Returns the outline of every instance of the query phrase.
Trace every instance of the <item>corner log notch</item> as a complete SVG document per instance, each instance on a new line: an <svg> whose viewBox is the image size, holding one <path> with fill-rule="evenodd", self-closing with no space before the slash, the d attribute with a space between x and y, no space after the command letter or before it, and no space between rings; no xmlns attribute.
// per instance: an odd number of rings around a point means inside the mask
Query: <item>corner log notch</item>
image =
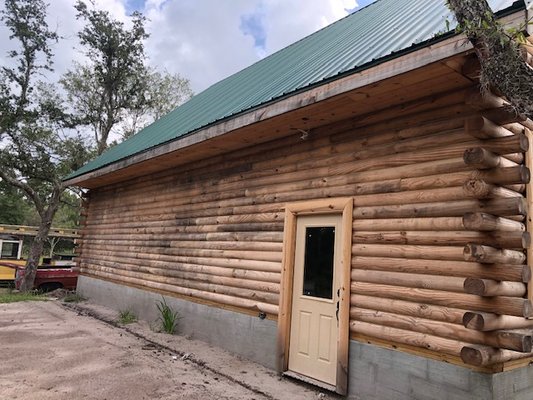
<svg viewBox="0 0 533 400"><path fill-rule="evenodd" d="M526 127L532 122L512 110L504 99L489 93L482 95L475 91L465 96L465 104L479 112L465 119L463 130L475 145L463 147L462 162L466 172L458 172L459 164L448 163L446 167L438 160L411 166L409 173L400 167L392 173L403 174L401 181L411 191L391 190L391 194L370 197L358 196L354 199L352 266L351 328L353 333L407 345L413 345L461 357L463 363L483 367L531 356L533 325L527 318L533 315L533 305L525 296L532 275L523 250L531 248L531 239L525 221L528 210L528 199L524 195L531 174L524 164L530 144ZM417 182L428 182L429 170L438 173L442 190L422 191ZM482 324L479 315L495 317L487 324L491 329L471 329Z"/></svg>
<svg viewBox="0 0 533 400"><path fill-rule="evenodd" d="M522 358L532 351L533 322L527 318L532 316L533 308L530 300L524 299L524 317L477 311L465 312L461 321L466 329L495 334L501 339L500 343L471 344L463 346L460 355L464 363L476 366L488 366ZM463 215L463 224L466 229L493 234L513 234L524 233L521 242L513 245L501 243L497 246L477 243L468 243L464 249L465 261L475 261L491 267L502 264L523 265L528 259L522 249L527 249L527 255L530 255L531 240L529 232L531 217L527 216L528 222L527 233L525 224L515 217L508 218L489 213L471 212ZM474 117L465 121L465 131L473 137L482 138L497 138L502 141L512 138L518 145L519 151L515 152L510 149L490 149L480 146L467 149L464 154L464 163L480 170L523 164L529 157L529 147L528 128L520 124L512 123L507 129L494 123L485 117L479 118ZM524 297L528 292L527 284L532 280L530 270L524 277L523 283L477 277L467 277L464 282L464 289L466 293L495 299L509 297ZM465 190L475 197L513 197L522 198L521 190L515 191L477 180L465 183ZM531 200L530 185L527 181L527 198L522 207L525 215ZM506 108L505 101L499 102L496 96L489 94L485 98L493 105L498 104ZM526 120L524 116L516 116L521 119Z"/></svg>

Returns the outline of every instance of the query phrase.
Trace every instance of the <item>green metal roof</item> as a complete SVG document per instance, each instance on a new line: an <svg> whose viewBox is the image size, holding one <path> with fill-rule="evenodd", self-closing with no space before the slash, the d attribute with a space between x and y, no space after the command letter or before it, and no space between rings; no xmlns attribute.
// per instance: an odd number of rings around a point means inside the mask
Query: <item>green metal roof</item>
<svg viewBox="0 0 533 400"><path fill-rule="evenodd" d="M213 85L127 140L111 148L66 178L70 179L87 173L197 131L222 120L297 92L372 66L391 58L424 46L431 42L448 37L455 26L455 21L444 0L378 0L373 3L295 43L263 59L235 74ZM488 0L494 11L507 11L525 7L523 1L503 0Z"/></svg>

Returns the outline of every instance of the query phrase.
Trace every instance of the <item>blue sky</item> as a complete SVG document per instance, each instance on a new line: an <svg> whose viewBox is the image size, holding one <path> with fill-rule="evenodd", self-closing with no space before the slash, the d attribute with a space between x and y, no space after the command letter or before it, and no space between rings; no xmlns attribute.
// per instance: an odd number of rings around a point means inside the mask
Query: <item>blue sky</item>
<svg viewBox="0 0 533 400"><path fill-rule="evenodd" d="M128 13L130 13L136 10L140 11L144 10L145 6L146 0L127 0L126 3L126 9Z"/></svg>

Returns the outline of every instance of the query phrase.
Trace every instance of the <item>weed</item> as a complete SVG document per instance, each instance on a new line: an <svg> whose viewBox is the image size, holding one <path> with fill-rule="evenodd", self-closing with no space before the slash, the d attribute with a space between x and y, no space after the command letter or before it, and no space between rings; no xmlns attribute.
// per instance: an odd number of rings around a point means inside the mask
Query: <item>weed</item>
<svg viewBox="0 0 533 400"><path fill-rule="evenodd" d="M80 295L76 293L67 293L63 299L63 302L72 303L78 303L86 300L85 298Z"/></svg>
<svg viewBox="0 0 533 400"><path fill-rule="evenodd" d="M162 300L157 302L156 305L160 314L158 318L161 324L161 327L163 331L170 334L174 333L177 327L178 322L181 317L180 317L178 312L173 310L165 301L164 297L162 297Z"/></svg>
<svg viewBox="0 0 533 400"><path fill-rule="evenodd" d="M49 299L45 296L43 296L34 292L18 292L9 290L5 292L0 293L0 303L9 303L27 301L45 301Z"/></svg>
<svg viewBox="0 0 533 400"><path fill-rule="evenodd" d="M118 319L119 323L124 324L129 324L135 322L136 322L137 318L135 314L132 311L128 310L120 310L119 313Z"/></svg>

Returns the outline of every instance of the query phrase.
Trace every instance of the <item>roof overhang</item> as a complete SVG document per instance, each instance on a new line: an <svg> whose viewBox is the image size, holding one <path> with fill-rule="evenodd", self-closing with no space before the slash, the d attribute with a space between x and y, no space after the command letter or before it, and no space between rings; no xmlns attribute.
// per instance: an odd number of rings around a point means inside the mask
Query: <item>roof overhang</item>
<svg viewBox="0 0 533 400"><path fill-rule="evenodd" d="M351 74L291 95L269 104L263 105L189 134L95 170L65 181L66 185L93 188L174 167L203 158L289 135L291 132L316 128L320 122L313 123L303 110L312 110L319 104L326 104L340 98L349 97L353 100L362 100L368 95L363 88L371 88L381 82L418 70L454 57L472 52L472 46L465 36L462 34L449 37ZM522 10L506 16L501 19L504 24L517 27L524 24L527 10ZM335 117L328 120L322 119L322 125L351 116L338 112ZM266 129L260 129L262 123L278 120ZM283 116L290 116L283 127Z"/></svg>

